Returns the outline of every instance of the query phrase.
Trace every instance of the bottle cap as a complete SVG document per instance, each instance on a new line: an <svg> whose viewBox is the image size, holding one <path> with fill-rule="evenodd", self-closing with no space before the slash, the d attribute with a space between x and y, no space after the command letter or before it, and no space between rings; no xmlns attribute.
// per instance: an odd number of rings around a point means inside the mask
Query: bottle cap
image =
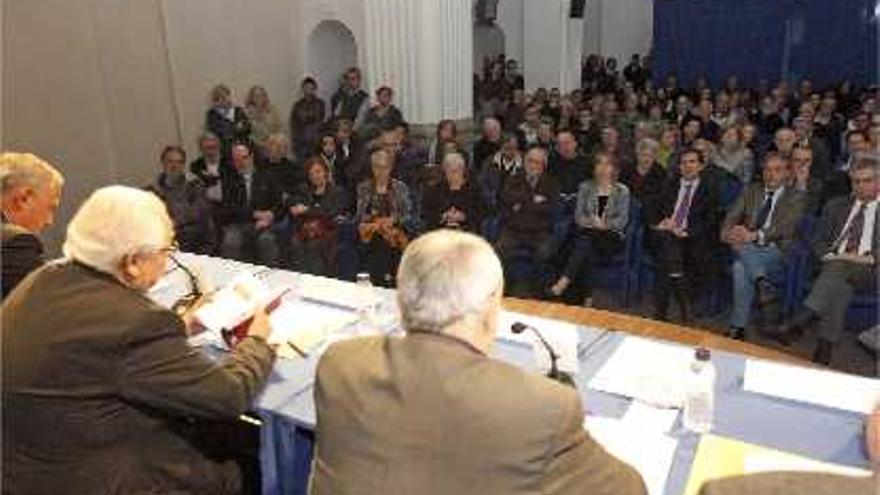
<svg viewBox="0 0 880 495"><path fill-rule="evenodd" d="M700 361L709 361L711 357L711 352L708 348L700 347L695 350L695 358Z"/></svg>

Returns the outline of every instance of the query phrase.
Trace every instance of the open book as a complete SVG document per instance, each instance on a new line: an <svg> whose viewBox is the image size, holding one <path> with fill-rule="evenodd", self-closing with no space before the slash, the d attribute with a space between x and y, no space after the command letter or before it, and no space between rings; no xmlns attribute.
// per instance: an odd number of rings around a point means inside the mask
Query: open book
<svg viewBox="0 0 880 495"><path fill-rule="evenodd" d="M248 271L239 274L228 284L212 295L207 303L197 309L194 315L196 323L212 334L221 336L226 345L232 347L247 335L247 329L257 309L264 306L269 314L280 304L282 298L291 288L287 286L272 288Z"/></svg>

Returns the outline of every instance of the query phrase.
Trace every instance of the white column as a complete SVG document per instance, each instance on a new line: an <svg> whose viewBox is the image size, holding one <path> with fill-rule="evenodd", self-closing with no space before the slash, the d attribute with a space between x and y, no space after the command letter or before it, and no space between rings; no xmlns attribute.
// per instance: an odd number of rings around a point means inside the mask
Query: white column
<svg viewBox="0 0 880 495"><path fill-rule="evenodd" d="M582 49L583 23L582 19L569 19L571 0L544 0L540 1L526 1L524 7L524 19L528 20L524 26L524 56L523 65L525 81L527 90L533 90L539 87L557 87L564 91L570 91L579 86L579 72Z"/></svg>
<svg viewBox="0 0 880 495"><path fill-rule="evenodd" d="M444 118L461 120L472 116L472 92L473 52L472 29L473 23L472 0L365 0L364 10L366 14L366 81L373 90L385 84L395 89L396 103L411 124L433 124Z"/></svg>

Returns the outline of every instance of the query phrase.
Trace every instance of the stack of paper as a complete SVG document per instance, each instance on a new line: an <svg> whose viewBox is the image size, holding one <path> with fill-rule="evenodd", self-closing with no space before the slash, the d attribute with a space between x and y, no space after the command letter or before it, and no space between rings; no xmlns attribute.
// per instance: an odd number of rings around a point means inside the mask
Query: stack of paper
<svg viewBox="0 0 880 495"><path fill-rule="evenodd" d="M350 309L358 309L378 302L379 298L375 288L359 286L353 283L322 277L304 275L300 281L299 294L304 299Z"/></svg>
<svg viewBox="0 0 880 495"><path fill-rule="evenodd" d="M694 352L688 348L631 336L626 337L614 353L592 379L589 385L591 389L613 394L629 397L662 407L680 407L683 402L685 391L684 384Z"/></svg>
<svg viewBox="0 0 880 495"><path fill-rule="evenodd" d="M611 454L630 465L641 474L650 495L663 495L666 483L677 447L677 441L671 437L650 428L645 428L627 421L595 416L586 416L584 426L593 438Z"/></svg>
<svg viewBox="0 0 880 495"><path fill-rule="evenodd" d="M578 347L580 342L580 338L577 327L573 324L560 321L541 318L518 313L504 311L499 319L497 337L501 340L531 346L534 352L535 360L538 369L545 372L550 369L550 362L549 355L533 331L527 330L519 334L515 334L510 330L513 323L520 322L535 328L541 333L559 357L557 365L560 371L575 374L579 373Z"/></svg>
<svg viewBox="0 0 880 495"><path fill-rule="evenodd" d="M355 313L331 307L304 302L291 302L285 301L278 309L271 314L270 321L273 330L268 342L272 344L277 344L277 352L279 356L289 358L303 358L320 352L322 347L339 336L341 330L356 321L357 317Z"/></svg>
<svg viewBox="0 0 880 495"><path fill-rule="evenodd" d="M867 414L880 404L880 379L866 378L818 369L793 366L758 360L748 360L744 380L744 390L844 410Z"/></svg>

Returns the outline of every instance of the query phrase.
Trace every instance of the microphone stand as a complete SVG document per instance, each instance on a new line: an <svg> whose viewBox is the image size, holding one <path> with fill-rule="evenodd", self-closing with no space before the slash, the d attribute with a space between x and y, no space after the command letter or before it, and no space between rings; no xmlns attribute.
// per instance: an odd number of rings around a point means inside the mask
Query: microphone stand
<svg viewBox="0 0 880 495"><path fill-rule="evenodd" d="M551 379L574 388L575 386L573 376L569 373L559 370L558 365L558 361L560 357L538 329L532 326L517 322L511 325L511 330L516 334L521 333L527 329L533 332L537 337L547 352L550 358L550 369L546 376Z"/></svg>

